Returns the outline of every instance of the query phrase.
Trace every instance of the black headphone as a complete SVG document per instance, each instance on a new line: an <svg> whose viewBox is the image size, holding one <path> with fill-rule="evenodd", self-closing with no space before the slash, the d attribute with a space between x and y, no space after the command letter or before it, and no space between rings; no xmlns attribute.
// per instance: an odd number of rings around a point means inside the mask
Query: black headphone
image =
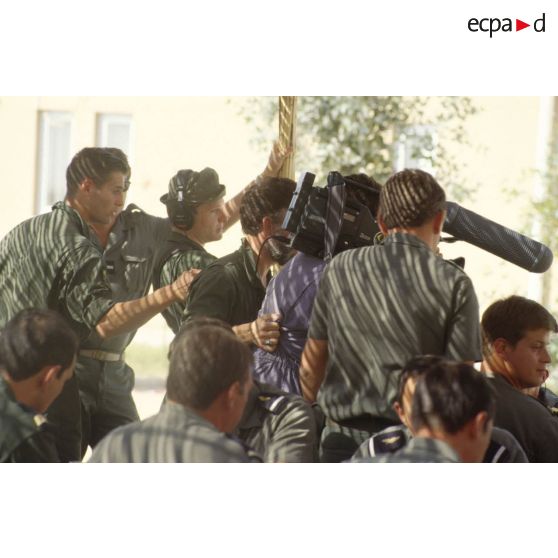
<svg viewBox="0 0 558 558"><path fill-rule="evenodd" d="M196 212L195 206L186 202L186 194L192 187L199 173L189 170L178 171L175 177L177 192L176 198L167 199L166 203L173 222L177 226L186 228L188 230L192 228Z"/></svg>

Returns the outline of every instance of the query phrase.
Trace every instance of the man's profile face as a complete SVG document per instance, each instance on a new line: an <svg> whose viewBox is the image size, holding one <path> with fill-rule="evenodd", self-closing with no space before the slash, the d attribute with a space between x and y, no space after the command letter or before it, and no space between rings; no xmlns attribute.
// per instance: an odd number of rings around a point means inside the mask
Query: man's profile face
<svg viewBox="0 0 558 558"><path fill-rule="evenodd" d="M204 243L220 240L222 238L226 221L225 205L223 199L221 199L204 203L197 206L195 212L194 223L190 231L194 237L200 240Z"/></svg>
<svg viewBox="0 0 558 558"><path fill-rule="evenodd" d="M124 207L129 183L128 176L120 172L115 171L110 174L108 180L101 185L97 185L89 190L89 195L86 201L86 208L89 213L89 217L94 224L109 225L113 223Z"/></svg>
<svg viewBox="0 0 558 558"><path fill-rule="evenodd" d="M548 348L550 333L547 329L539 329L528 331L517 343L514 348L509 342L505 348L502 356L509 373L520 385L522 389L541 386L548 376L548 366L551 361Z"/></svg>

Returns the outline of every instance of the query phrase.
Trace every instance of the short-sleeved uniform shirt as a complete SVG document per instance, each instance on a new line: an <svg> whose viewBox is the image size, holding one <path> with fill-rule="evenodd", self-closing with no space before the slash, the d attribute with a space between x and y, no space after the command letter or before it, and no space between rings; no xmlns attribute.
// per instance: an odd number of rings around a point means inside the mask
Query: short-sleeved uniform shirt
<svg viewBox="0 0 558 558"><path fill-rule="evenodd" d="M298 395L285 393L272 386L267 386L258 382L254 382L243 416L237 429L237 435L246 444L262 456L265 462L316 462L318 450L318 437L316 420L314 411L310 405Z"/></svg>
<svg viewBox="0 0 558 558"><path fill-rule="evenodd" d="M325 264L324 260L298 252L270 282L259 314L279 313L282 317L279 344L275 352L269 353L258 348L254 352L254 377L263 382L277 387L287 392L301 394L299 375L300 360L307 336L314 301Z"/></svg>
<svg viewBox="0 0 558 558"><path fill-rule="evenodd" d="M352 459L366 458L389 453L393 453L399 450L409 443L412 438L412 434L408 428L403 425L386 428L373 436L362 444L354 455ZM491 440L484 457L483 462L488 463L523 463L528 462L527 458L523 450L513 435L506 430L494 427L492 431Z"/></svg>
<svg viewBox="0 0 558 558"><path fill-rule="evenodd" d="M4 379L0 377L0 463L51 462L59 462L58 454L52 437L48 431L46 421L43 416L24 406L17 401Z"/></svg>
<svg viewBox="0 0 558 558"><path fill-rule="evenodd" d="M171 401L166 401L158 414L143 421L134 423L118 428L105 437L95 448L89 462L96 463L200 463L223 462L250 462L249 456L240 442L221 432L201 416L183 406Z"/></svg>
<svg viewBox="0 0 558 558"><path fill-rule="evenodd" d="M403 448L393 453L386 453L374 457L354 459L352 462L361 463L457 463L461 462L458 455L453 448L443 441L431 438L415 437L410 440Z"/></svg>
<svg viewBox="0 0 558 558"><path fill-rule="evenodd" d="M184 323L195 317L202 316L220 319L233 326L249 323L256 319L265 294L265 289L256 271L256 257L248 243L244 240L240 249L235 252L217 260L199 274L191 285L183 318Z"/></svg>
<svg viewBox="0 0 558 558"><path fill-rule="evenodd" d="M191 239L180 233L172 231L164 246L161 260L155 265L153 281L154 288L169 285L179 278L181 274L192 269L204 269L217 259L200 245ZM186 304L178 300L162 312L167 323L174 333L178 333Z"/></svg>
<svg viewBox="0 0 558 558"><path fill-rule="evenodd" d="M110 286L112 299L116 302L124 302L137 299L146 295L150 289L154 264L170 232L169 220L147 214L131 203L117 218L109 234L107 246L103 249L94 235L94 241L102 253L102 260L106 270L106 276ZM134 331L104 339L98 335L94 330L79 348L119 353L123 352L135 335ZM88 365L89 360L82 361Z"/></svg>
<svg viewBox="0 0 558 558"><path fill-rule="evenodd" d="M459 267L438 257L416 236L403 233L389 234L383 245L351 250L337 255L326 268L321 280L314 306L308 338L328 341L328 359L324 381L318 393L318 402L327 417L335 421L367 416L399 422L392 405L396 395L399 372L411 357L426 354L440 355L459 361L476 361L481 359L481 350L478 303L471 280Z"/></svg>
<svg viewBox="0 0 558 558"><path fill-rule="evenodd" d="M113 305L112 294L99 249L95 243L94 234L77 212L62 202L53 205L51 212L31 218L17 226L4 237L0 244L0 327L20 311L29 308L47 308L57 311L66 318L74 330L82 339L88 336L102 317Z"/></svg>
<svg viewBox="0 0 558 558"><path fill-rule="evenodd" d="M535 398L525 394L514 387L500 374L495 373L487 376L494 390L496 405L495 425L512 433L524 450L530 462L558 462L558 420L553 416L548 408Z"/></svg>

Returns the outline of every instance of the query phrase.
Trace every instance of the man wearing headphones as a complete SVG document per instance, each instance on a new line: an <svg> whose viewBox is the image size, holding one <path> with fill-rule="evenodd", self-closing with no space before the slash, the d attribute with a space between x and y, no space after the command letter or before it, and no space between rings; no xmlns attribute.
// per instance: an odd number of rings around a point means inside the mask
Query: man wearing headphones
<svg viewBox="0 0 558 558"><path fill-rule="evenodd" d="M224 232L239 219L239 208L246 189L225 203L226 187L220 183L218 173L213 168L205 168L198 173L190 169L181 170L170 180L168 193L162 196L160 201L166 205L172 230L154 268L153 275L154 289L170 284L185 271L193 269L205 269L217 258L205 250L205 243L221 240ZM254 184L258 178L273 177L277 175L288 152L276 142L273 147L266 168L250 185ZM178 332L184 311L185 302L170 305L163 313L165 320L174 333Z"/></svg>

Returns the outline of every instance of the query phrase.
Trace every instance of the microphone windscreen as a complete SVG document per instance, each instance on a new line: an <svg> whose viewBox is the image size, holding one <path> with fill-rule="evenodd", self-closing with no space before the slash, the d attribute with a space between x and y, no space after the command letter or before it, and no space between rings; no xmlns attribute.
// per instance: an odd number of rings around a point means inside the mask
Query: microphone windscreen
<svg viewBox="0 0 558 558"><path fill-rule="evenodd" d="M542 273L549 269L553 260L553 253L547 246L462 207L455 202L447 202L447 215L442 230L460 240L470 243L503 259L531 272Z"/></svg>

